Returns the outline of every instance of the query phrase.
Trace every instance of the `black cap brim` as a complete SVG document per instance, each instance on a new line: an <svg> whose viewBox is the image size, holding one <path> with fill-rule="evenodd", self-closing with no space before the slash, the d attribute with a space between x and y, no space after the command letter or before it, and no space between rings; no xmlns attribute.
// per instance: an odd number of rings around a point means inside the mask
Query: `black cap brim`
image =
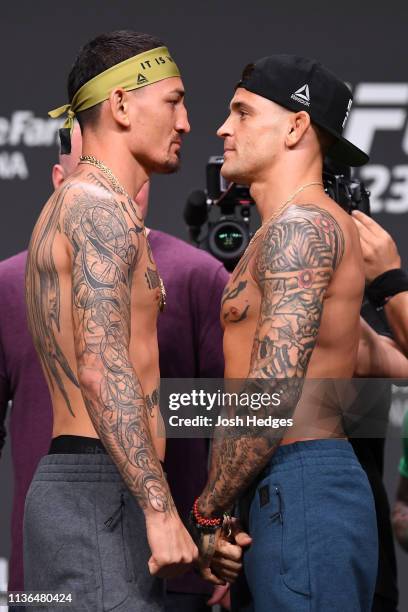
<svg viewBox="0 0 408 612"><path fill-rule="evenodd" d="M339 136L339 134L321 123L314 121L314 123L326 131L334 137L335 141L328 151L327 156L333 160L350 166L357 167L365 165L369 160L369 156L364 152L342 136Z"/></svg>

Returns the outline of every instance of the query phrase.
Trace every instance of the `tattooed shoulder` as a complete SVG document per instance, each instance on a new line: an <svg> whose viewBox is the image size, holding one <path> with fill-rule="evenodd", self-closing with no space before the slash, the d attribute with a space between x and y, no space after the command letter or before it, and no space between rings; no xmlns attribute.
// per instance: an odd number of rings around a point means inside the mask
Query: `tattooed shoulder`
<svg viewBox="0 0 408 612"><path fill-rule="evenodd" d="M261 310L251 356L251 366L254 377L301 376L305 374L310 357L315 344L319 328L325 294L334 271L341 261L344 250L344 238L342 230L334 218L325 210L315 206L293 206L282 217L268 227L257 256L257 273L262 295Z"/></svg>
<svg viewBox="0 0 408 612"><path fill-rule="evenodd" d="M61 329L61 281L57 263L54 256L54 244L57 237L66 236L72 248L72 287L74 304L85 313L92 312L100 325L101 317L110 303L121 309L127 305L126 287L130 286L133 271L143 246L141 239L143 223L131 201L124 197L112 193L101 177L89 172L84 183L73 183L68 180L54 195L41 214L30 241L26 272L26 295L28 319L35 345L52 390L57 386L63 397L72 416L74 415L63 374L78 388L78 379L58 339Z"/></svg>
<svg viewBox="0 0 408 612"><path fill-rule="evenodd" d="M263 278L265 274L285 271L287 272L320 268L335 270L341 262L344 252L344 235L340 226L333 216L326 210L314 205L306 206L293 206L286 210L282 216L267 228L264 240L261 241L257 257L257 263L256 267L259 281Z"/></svg>

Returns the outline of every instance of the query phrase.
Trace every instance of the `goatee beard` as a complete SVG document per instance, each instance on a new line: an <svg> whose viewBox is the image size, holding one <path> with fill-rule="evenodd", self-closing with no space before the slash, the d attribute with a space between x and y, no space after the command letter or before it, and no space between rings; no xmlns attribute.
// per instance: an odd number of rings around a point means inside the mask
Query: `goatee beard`
<svg viewBox="0 0 408 612"><path fill-rule="evenodd" d="M162 172L168 174L174 173L178 171L180 169L181 161L178 157L175 161L167 160L164 165L163 168Z"/></svg>

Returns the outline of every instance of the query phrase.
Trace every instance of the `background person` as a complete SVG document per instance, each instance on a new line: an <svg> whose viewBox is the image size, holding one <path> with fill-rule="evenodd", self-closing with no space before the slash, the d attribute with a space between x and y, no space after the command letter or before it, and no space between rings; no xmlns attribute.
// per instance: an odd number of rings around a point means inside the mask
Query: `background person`
<svg viewBox="0 0 408 612"><path fill-rule="evenodd" d="M353 211L352 216L359 233L364 262L366 279L368 286L368 296L372 304L378 309L383 311L397 345L408 356L408 281L406 273L401 269L401 259L394 241L388 232L372 219L360 211Z"/></svg>
<svg viewBox="0 0 408 612"><path fill-rule="evenodd" d="M353 218L359 232L364 261L368 301L375 312L384 331L378 335L367 323L363 329L359 349L359 375L364 376L373 376L395 378L408 378L408 330L408 277L401 267L401 259L394 241L388 232L375 221L360 211L354 211ZM390 521L390 511L384 487L381 482L382 494L376 498L380 546L379 580L377 586L374 610L392 612L397 609L396 584L396 566ZM392 514L392 523L396 537L403 548L407 549L408 506L407 467L407 428L408 418L405 414L402 431L403 441L403 456L399 465L400 477L396 500ZM384 440L364 440L365 447L382 444L380 452L376 451L380 469L376 472L382 476L384 445Z"/></svg>

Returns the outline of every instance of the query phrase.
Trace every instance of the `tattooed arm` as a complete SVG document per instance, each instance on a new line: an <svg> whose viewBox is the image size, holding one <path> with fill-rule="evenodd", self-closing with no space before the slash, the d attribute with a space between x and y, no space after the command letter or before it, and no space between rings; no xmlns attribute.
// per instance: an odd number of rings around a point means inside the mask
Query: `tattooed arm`
<svg viewBox="0 0 408 612"><path fill-rule="evenodd" d="M131 325L131 292L133 275L145 243L140 222L130 201L126 203L117 196L95 197L91 193L75 194L64 218L64 231L72 246L72 293L74 336L79 385L90 416L95 428L130 490L138 501L146 517L148 537L152 555L149 565L152 572L168 577L185 570L194 557L194 547L177 514L161 465L154 448L149 426L147 410L151 410L158 401L157 391L145 398L139 381L130 361L129 352ZM170 566L170 571L162 571Z"/></svg>
<svg viewBox="0 0 408 612"><path fill-rule="evenodd" d="M255 391L272 393L282 389L280 406L273 408L273 417L286 419L292 416L300 396L302 384L318 334L325 292L334 272L342 257L344 246L342 231L329 212L314 206L290 207L275 223L268 227L259 248L256 261L256 273L262 297L258 322L253 344L249 375L243 391L249 394ZM267 427L259 427L224 430L222 438L214 442L209 480L199 500L199 510L205 515L217 514L232 507L235 501L267 463L282 439L285 432ZM257 418L271 416L271 406L257 411Z"/></svg>

